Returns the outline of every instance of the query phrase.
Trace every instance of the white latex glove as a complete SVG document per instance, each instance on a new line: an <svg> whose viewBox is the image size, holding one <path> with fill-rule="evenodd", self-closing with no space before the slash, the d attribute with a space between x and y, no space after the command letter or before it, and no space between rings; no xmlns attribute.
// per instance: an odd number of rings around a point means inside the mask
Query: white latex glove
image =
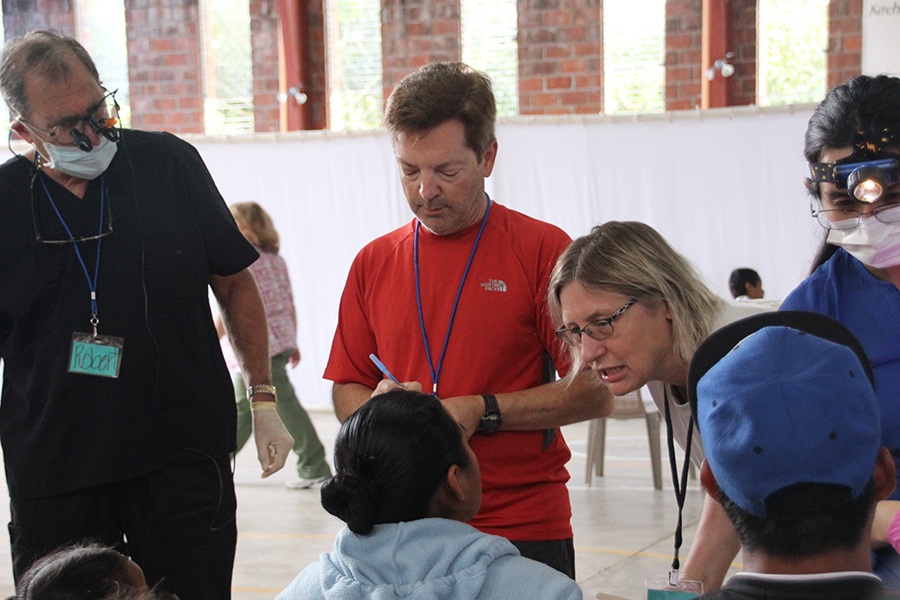
<svg viewBox="0 0 900 600"><path fill-rule="evenodd" d="M265 478L280 470L284 465L294 442L293 438L286 430L274 407L268 408L258 408L253 410L253 435L256 442L258 458L262 469L261 477Z"/></svg>

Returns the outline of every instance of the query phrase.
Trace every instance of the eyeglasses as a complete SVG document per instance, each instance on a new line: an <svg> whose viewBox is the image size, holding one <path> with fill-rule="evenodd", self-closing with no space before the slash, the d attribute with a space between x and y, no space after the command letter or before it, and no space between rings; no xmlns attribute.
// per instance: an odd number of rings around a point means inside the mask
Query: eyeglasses
<svg viewBox="0 0 900 600"><path fill-rule="evenodd" d="M57 245L62 244L72 244L96 240L112 235L113 227L111 207L106 189L103 190L103 196L107 196L106 201L102 203L103 212L102 219L102 227L96 235L81 235L74 231L67 231L59 226L58 220L55 227L44 225L38 205L35 190L39 182L43 188L45 183L39 181L40 175L39 169L35 169L30 184L30 190L32 217L36 241L43 244ZM48 202L55 212L53 202ZM44 194L50 199L45 187ZM45 234L51 233L50 238Z"/></svg>
<svg viewBox="0 0 900 600"><path fill-rule="evenodd" d="M874 218L883 223L887 224L900 222L900 203L894 203L875 208L866 213L861 213L858 211L850 209L830 209L814 211L813 215L821 226L827 229L848 230L857 227L863 214L871 214Z"/></svg>
<svg viewBox="0 0 900 600"><path fill-rule="evenodd" d="M114 127L118 122L118 112L119 106L115 98L117 89L106 93L95 105L91 107L86 115L79 117L65 120L49 130L41 128L21 118L17 119L30 128L46 135L51 139L46 141L61 146L76 146L88 153L94 146L85 132L88 125L94 133L105 137L112 142L117 142L119 138L119 131Z"/></svg>
<svg viewBox="0 0 900 600"><path fill-rule="evenodd" d="M634 298L632 298L610 316L590 323L582 328L577 327L567 328L562 326L555 331L556 336L569 346L578 347L582 344L582 332L593 339L599 341L610 337L614 332L612 323L616 319L638 301Z"/></svg>

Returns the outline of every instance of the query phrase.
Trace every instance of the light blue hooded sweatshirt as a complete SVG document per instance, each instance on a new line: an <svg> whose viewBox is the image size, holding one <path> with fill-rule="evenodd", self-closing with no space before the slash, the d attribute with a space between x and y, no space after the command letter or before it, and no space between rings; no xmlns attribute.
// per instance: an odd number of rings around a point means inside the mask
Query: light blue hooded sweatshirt
<svg viewBox="0 0 900 600"><path fill-rule="evenodd" d="M505 598L520 600L583 600L582 592L574 581L546 565L522 557L514 546L504 538L483 533L464 523L440 518L429 518L410 522L377 525L368 536L357 535L345 527L338 533L333 551L322 554L319 561L307 566L275 600L355 600L365 598L375 600L412 599L419 600L481 600Z"/></svg>

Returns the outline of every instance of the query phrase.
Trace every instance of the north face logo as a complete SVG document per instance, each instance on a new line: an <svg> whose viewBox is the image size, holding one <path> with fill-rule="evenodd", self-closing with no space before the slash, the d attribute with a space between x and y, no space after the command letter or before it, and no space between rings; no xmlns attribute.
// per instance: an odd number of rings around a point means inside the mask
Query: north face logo
<svg viewBox="0 0 900 600"><path fill-rule="evenodd" d="M480 284L485 291L494 292L507 292L507 285L504 281L496 279L492 279L488 281Z"/></svg>

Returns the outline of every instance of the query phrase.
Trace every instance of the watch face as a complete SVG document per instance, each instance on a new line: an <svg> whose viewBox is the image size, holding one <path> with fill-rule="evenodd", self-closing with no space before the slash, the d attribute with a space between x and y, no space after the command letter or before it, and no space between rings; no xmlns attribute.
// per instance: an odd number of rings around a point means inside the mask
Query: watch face
<svg viewBox="0 0 900 600"><path fill-rule="evenodd" d="M480 424L479 431L486 433L496 432L500 428L501 422L501 417L497 414L489 414L483 416Z"/></svg>

